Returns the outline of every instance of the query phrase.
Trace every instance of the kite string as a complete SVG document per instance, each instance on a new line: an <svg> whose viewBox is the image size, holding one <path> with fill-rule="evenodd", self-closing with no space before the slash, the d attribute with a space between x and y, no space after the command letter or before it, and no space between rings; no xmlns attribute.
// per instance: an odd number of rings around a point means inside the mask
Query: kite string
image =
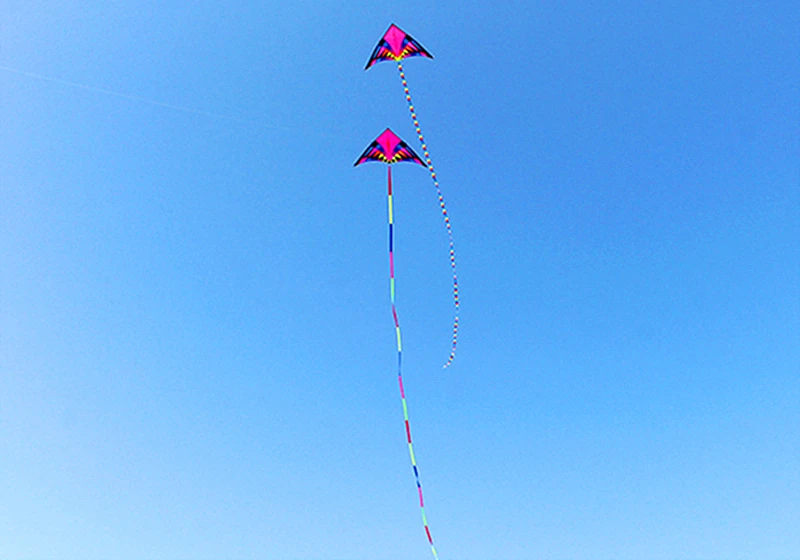
<svg viewBox="0 0 800 560"><path fill-rule="evenodd" d="M434 558L438 560L438 554L433 542L425 511L422 489L414 452L411 434L408 410L402 376L402 347L401 332L396 308L393 245L393 203L392 184L391 165L387 165L388 171L388 210L389 244L390 289L392 312L396 333L396 338L398 357L397 367L398 381L403 410L405 429L410 457L417 487L424 529L432 551Z"/></svg>
<svg viewBox="0 0 800 560"><path fill-rule="evenodd" d="M453 327L453 334L451 351L447 361L443 367L447 368L454 360L457 344L459 316L459 304L458 281L456 271L456 264L453 237L450 222L444 200L430 155L420 127L403 69L402 61L398 60L397 64L409 109L424 155L438 198L448 235L450 263L453 275L453 293L455 312Z"/></svg>

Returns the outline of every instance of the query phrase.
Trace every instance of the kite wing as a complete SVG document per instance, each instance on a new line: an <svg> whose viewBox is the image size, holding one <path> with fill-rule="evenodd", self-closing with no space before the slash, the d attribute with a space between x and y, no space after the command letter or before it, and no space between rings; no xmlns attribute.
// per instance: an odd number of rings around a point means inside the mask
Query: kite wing
<svg viewBox="0 0 800 560"><path fill-rule="evenodd" d="M402 140L388 128L370 144L354 164L355 167L368 161L377 161L389 164L393 164L403 161L409 161L426 167L418 155Z"/></svg>
<svg viewBox="0 0 800 560"><path fill-rule="evenodd" d="M394 24L392 24L378 43L373 52L365 68L368 69L378 62L386 60L398 61L411 56L424 56L432 59L433 57L423 46Z"/></svg>

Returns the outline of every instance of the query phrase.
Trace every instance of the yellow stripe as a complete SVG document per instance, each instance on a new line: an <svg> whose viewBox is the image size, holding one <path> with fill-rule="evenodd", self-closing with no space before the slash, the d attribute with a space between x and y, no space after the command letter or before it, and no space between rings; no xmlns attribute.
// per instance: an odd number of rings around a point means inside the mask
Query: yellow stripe
<svg viewBox="0 0 800 560"><path fill-rule="evenodd" d="M423 522L425 526L428 526L428 523L424 509L423 507L422 509L422 516Z"/></svg>
<svg viewBox="0 0 800 560"><path fill-rule="evenodd" d="M409 419L407 405L405 398L402 399L402 400L404 416L404 420L408 421Z"/></svg>
<svg viewBox="0 0 800 560"><path fill-rule="evenodd" d="M416 462L412 444L410 443L408 444L411 460L413 466L416 466Z"/></svg>
<svg viewBox="0 0 800 560"><path fill-rule="evenodd" d="M402 352L401 335L399 327L396 327L397 342L398 352Z"/></svg>
<svg viewBox="0 0 800 560"><path fill-rule="evenodd" d="M393 196L389 195L388 199L388 203L389 223L393 225L393 204L392 197Z"/></svg>
<svg viewBox="0 0 800 560"><path fill-rule="evenodd" d="M395 299L395 283L394 278L390 278L390 287L391 299L393 303Z"/></svg>

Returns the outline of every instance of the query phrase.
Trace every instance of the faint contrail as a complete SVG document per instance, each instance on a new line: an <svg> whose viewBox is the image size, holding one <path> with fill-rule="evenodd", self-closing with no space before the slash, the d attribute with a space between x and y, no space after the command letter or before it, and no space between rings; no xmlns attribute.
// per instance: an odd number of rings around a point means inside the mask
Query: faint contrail
<svg viewBox="0 0 800 560"><path fill-rule="evenodd" d="M58 78L21 70L3 65L0 65L1 70L36 79L93 92L125 99L137 102L174 110L186 113L251 124L272 129L288 131L293 131L293 129L272 125L266 125L263 123L189 107L164 102L121 92L65 80Z"/></svg>

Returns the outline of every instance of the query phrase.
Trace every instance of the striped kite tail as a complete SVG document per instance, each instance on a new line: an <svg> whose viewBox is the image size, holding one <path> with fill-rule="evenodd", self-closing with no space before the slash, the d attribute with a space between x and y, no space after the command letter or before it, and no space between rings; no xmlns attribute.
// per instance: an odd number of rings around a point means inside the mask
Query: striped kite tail
<svg viewBox="0 0 800 560"><path fill-rule="evenodd" d="M398 358L397 367L398 381L404 416L404 423L411 463L415 478L425 533L430 545L435 560L438 560L438 554L434 546L425 511L421 484L412 442L408 410L402 376L402 343L400 326L395 301L395 289L393 243L394 224L393 219L393 199L392 186L391 165L388 165L388 209L389 243L390 283L390 290L392 314L395 328Z"/></svg>
<svg viewBox="0 0 800 560"><path fill-rule="evenodd" d="M402 62L398 60L397 64L409 109L424 155L425 161L431 176L438 197L438 201L441 209L448 237L450 262L453 275L453 295L455 311L453 327L452 347L447 362L442 367L446 368L452 364L456 354L459 319L459 296L454 245L451 226L445 203L430 155L420 127L403 69Z"/></svg>

